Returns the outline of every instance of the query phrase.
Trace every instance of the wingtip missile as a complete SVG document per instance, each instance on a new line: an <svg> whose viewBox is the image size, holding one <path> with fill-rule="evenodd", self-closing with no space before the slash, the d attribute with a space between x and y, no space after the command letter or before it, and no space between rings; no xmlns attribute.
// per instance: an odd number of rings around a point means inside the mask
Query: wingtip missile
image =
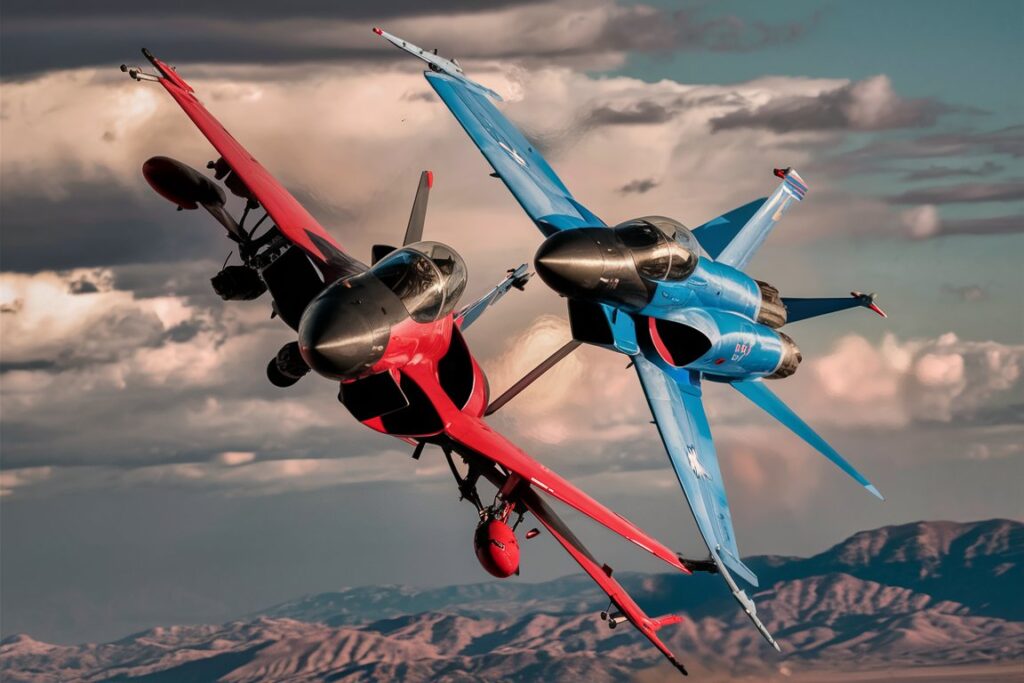
<svg viewBox="0 0 1024 683"><path fill-rule="evenodd" d="M378 27L373 27L373 33L383 38L402 50L426 62L430 70L436 73L440 73L465 83L472 88L487 96L491 97L498 101L503 101L502 97L494 91L473 81L465 76L462 68L455 59L450 60L440 56L435 52L425 50L399 37L389 33Z"/></svg>

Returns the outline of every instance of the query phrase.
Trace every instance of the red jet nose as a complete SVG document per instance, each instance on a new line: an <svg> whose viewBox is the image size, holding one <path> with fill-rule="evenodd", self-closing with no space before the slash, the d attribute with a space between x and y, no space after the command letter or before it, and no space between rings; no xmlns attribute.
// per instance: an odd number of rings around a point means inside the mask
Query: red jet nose
<svg viewBox="0 0 1024 683"><path fill-rule="evenodd" d="M496 519L482 521L477 527L474 537L474 542L477 558L485 570L492 575L499 578L506 578L518 572L519 564L519 548L517 539L511 528L505 523Z"/></svg>

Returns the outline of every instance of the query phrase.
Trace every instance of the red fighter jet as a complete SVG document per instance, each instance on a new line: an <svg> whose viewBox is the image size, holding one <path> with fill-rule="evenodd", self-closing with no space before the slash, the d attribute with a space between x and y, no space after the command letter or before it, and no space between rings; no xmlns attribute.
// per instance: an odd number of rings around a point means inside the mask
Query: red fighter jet
<svg viewBox="0 0 1024 683"><path fill-rule="evenodd" d="M149 185L181 209L205 208L225 227L238 248L242 265L225 266L212 280L215 289L225 300L251 300L270 289L274 314L297 333L297 340L285 345L267 367L268 378L277 386L290 386L311 370L340 384L339 399L360 423L415 445L414 458L419 458L426 443L440 446L452 471L461 497L475 505L480 521L473 538L476 554L484 569L500 579L519 573L519 544L514 532L529 511L610 597L610 606L600 616L612 628L627 620L637 627L684 675L687 671L657 635L659 628L682 621L680 616L649 617L613 577L611 568L594 557L544 500L549 496L575 509L687 575L699 562L685 559L532 458L491 428L483 419L541 375L556 359L541 365L489 406L487 381L461 334L485 309L513 287L522 288L529 276L524 265L511 271L506 279L476 302L455 310L466 283L465 263L455 251L440 243L420 241L432 174L423 172L402 248L375 245L371 267L349 256L300 203L202 106L190 85L170 66L143 49L158 74L121 66L133 79L160 83L216 149L221 158L209 164L215 178L247 203L238 221L225 209L225 193L213 179L167 157L151 157L142 168ZM498 489L491 504L485 506L476 487L482 477ZM264 216L246 229L247 216L262 210Z"/></svg>

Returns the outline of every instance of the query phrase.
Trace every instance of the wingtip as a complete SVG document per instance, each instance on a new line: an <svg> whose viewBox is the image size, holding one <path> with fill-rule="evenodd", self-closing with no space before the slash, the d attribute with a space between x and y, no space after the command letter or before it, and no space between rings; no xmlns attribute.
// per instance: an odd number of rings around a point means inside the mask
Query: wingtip
<svg viewBox="0 0 1024 683"><path fill-rule="evenodd" d="M432 189L434 182L434 175L432 171L429 170L425 171L427 186L430 189Z"/></svg>
<svg viewBox="0 0 1024 683"><path fill-rule="evenodd" d="M376 26L372 28L373 33L374 33L379 36L383 36L383 30L380 28Z"/></svg>
<svg viewBox="0 0 1024 683"><path fill-rule="evenodd" d="M872 484L867 484L865 487L868 492L875 496L880 500L884 501L885 499L876 487Z"/></svg>

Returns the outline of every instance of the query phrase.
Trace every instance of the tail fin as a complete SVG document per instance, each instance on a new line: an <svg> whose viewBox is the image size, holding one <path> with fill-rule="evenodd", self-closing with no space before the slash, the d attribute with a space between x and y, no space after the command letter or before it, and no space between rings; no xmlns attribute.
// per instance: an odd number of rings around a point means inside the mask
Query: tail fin
<svg viewBox="0 0 1024 683"><path fill-rule="evenodd" d="M877 488L865 477L860 473L808 425L765 386L764 382L760 380L732 382L732 386L814 448L879 499L884 500Z"/></svg>
<svg viewBox="0 0 1024 683"><path fill-rule="evenodd" d="M741 270L750 260L763 243L774 226L782 217L787 209L794 200L801 201L808 191L807 185L795 170L787 169L775 169L774 174L782 179L782 183L757 210L715 258L720 262Z"/></svg>
<svg viewBox="0 0 1024 683"><path fill-rule="evenodd" d="M696 228L692 232L697 238L701 246L710 257L716 259L752 217L769 198L763 197L728 212Z"/></svg>

